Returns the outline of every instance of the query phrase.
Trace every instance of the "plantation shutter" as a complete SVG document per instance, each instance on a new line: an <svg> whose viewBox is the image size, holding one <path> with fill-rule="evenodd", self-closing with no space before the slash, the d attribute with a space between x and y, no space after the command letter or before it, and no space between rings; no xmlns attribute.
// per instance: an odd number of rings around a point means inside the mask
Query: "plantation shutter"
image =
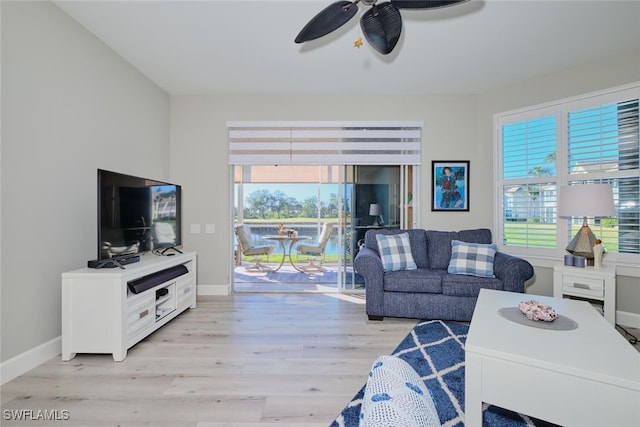
<svg viewBox="0 0 640 427"><path fill-rule="evenodd" d="M554 115L504 124L501 129L502 139L502 183L502 206L503 240L505 245L543 248L555 245L557 229L555 212L557 183L556 182L555 154L556 146L556 121Z"/></svg>
<svg viewBox="0 0 640 427"><path fill-rule="evenodd" d="M229 164L238 165L280 165L291 164L296 165L319 164L346 165L419 165L421 161L422 122L228 122L229 154Z"/></svg>
<svg viewBox="0 0 640 427"><path fill-rule="evenodd" d="M617 229L611 219L602 219L593 231L607 241L618 241L617 253L640 253L640 232L637 227L640 221L640 143L638 98L621 102L609 103L575 110L568 112L568 167L570 184L594 183L608 183L613 186L616 199Z"/></svg>

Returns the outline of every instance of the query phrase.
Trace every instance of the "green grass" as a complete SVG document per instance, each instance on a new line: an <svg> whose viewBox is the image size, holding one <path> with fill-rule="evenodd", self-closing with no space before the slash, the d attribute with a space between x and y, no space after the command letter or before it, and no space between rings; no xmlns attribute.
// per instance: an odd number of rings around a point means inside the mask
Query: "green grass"
<svg viewBox="0 0 640 427"><path fill-rule="evenodd" d="M505 223L504 230L505 245L547 248L554 249L557 245L558 239L556 231L556 226L552 224L524 223ZM618 232L617 225L613 227L605 227L602 236L595 227L593 230L597 237L601 238L608 251L617 252L619 247L618 240ZM582 226L577 224L572 224L572 229L571 236L575 235Z"/></svg>
<svg viewBox="0 0 640 427"><path fill-rule="evenodd" d="M504 228L504 240L506 245L523 246L532 246L546 248L555 248L557 241L555 225L551 224L545 224L509 223L505 223ZM532 239L534 244L532 245Z"/></svg>

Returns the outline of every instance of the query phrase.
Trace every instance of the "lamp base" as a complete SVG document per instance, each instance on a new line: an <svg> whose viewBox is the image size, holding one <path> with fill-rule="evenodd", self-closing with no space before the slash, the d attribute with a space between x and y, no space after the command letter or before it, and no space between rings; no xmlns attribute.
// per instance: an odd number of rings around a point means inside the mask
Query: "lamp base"
<svg viewBox="0 0 640 427"><path fill-rule="evenodd" d="M572 254L578 256L582 256L590 260L594 259L593 247L596 243L596 237L588 226L585 219L585 223L581 228L566 248L567 251Z"/></svg>

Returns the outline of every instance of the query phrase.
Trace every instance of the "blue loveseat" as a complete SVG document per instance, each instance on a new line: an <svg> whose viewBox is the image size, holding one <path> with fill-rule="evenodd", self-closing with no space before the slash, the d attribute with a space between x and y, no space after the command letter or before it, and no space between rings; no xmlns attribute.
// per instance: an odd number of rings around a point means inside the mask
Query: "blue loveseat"
<svg viewBox="0 0 640 427"><path fill-rule="evenodd" d="M494 277L480 277L473 275L448 273L448 269L452 254L452 241L486 245L492 243L491 231L487 229L479 229L456 231L437 231L420 229L400 230L368 230L365 236L364 244L356 256L354 263L355 270L364 277L366 290L366 311L370 320L382 320L385 316L424 319L433 319L463 321L470 321L472 316L480 289L484 288L523 293L526 281L533 277L533 267L526 260L496 251L492 261ZM385 272L378 248L377 234L392 235L408 233L411 255L417 268Z"/></svg>

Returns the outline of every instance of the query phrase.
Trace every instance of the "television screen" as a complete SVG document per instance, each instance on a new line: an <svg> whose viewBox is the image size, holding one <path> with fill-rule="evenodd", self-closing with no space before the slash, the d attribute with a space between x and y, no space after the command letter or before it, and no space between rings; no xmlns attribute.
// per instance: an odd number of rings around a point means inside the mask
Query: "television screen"
<svg viewBox="0 0 640 427"><path fill-rule="evenodd" d="M181 187L177 185L98 169L98 259L121 258L151 251L160 251L181 245Z"/></svg>

